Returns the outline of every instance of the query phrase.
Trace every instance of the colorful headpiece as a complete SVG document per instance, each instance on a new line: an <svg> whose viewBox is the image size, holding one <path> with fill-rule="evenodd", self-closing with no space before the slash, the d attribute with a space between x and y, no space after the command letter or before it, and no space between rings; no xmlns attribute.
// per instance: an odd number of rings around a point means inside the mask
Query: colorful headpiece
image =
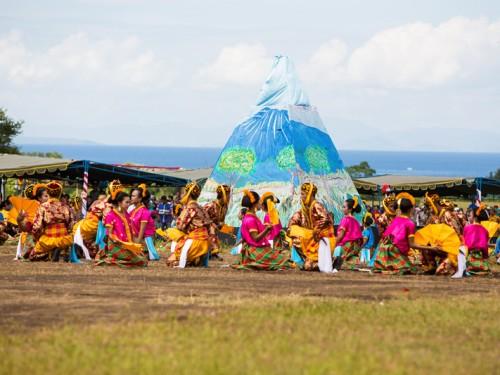
<svg viewBox="0 0 500 375"><path fill-rule="evenodd" d="M363 223L365 223L368 218L374 219L373 218L373 217L371 213L370 212L366 212L363 218Z"/></svg>
<svg viewBox="0 0 500 375"><path fill-rule="evenodd" d="M425 205L426 205L431 208L435 215L437 215L439 214L439 210L436 204L439 203L440 198L438 194L435 194L429 195L427 191L425 194Z"/></svg>
<svg viewBox="0 0 500 375"><path fill-rule="evenodd" d="M118 193L123 192L125 191L120 181L118 180L113 180L109 185L108 189L112 200L115 200Z"/></svg>
<svg viewBox="0 0 500 375"><path fill-rule="evenodd" d="M416 204L415 198L410 194L406 192L401 192L396 196L396 200L398 204L398 208L400 206L402 198L403 199L408 199L411 203L414 208Z"/></svg>
<svg viewBox="0 0 500 375"><path fill-rule="evenodd" d="M142 183L138 185L137 188L141 190L141 194L142 198L145 198L147 193L147 187L145 183Z"/></svg>
<svg viewBox="0 0 500 375"><path fill-rule="evenodd" d="M63 185L56 181L51 181L46 185L47 191L50 197L59 199L61 197L63 190Z"/></svg>
<svg viewBox="0 0 500 375"><path fill-rule="evenodd" d="M447 199L441 199L439 202L440 206L441 206L447 210L453 210L455 206L453 202Z"/></svg>
<svg viewBox="0 0 500 375"><path fill-rule="evenodd" d="M475 216L480 216L482 211L486 210L486 205L484 203L480 203L479 206L476 206L475 211Z"/></svg>
<svg viewBox="0 0 500 375"><path fill-rule="evenodd" d="M390 185L386 184L384 184L381 189L381 192L384 194L388 194L392 192Z"/></svg>
<svg viewBox="0 0 500 375"><path fill-rule="evenodd" d="M396 200L394 195L390 195L382 200L382 205L386 214L391 216L395 216L397 214L396 213L394 209L394 205L396 201Z"/></svg>
<svg viewBox="0 0 500 375"><path fill-rule="evenodd" d="M195 181L190 181L185 187L185 193L183 197L180 201L183 205L186 205L189 201L190 197L196 199L200 196L201 190L197 182Z"/></svg>
<svg viewBox="0 0 500 375"><path fill-rule="evenodd" d="M246 189L244 191L243 189L243 194L249 198L251 204L252 204L256 203L256 199L254 195L250 190Z"/></svg>
<svg viewBox="0 0 500 375"><path fill-rule="evenodd" d="M359 197L355 195L355 196L352 197L353 201L354 201L353 208L354 209L356 209L359 205Z"/></svg>
<svg viewBox="0 0 500 375"><path fill-rule="evenodd" d="M47 188L46 184L38 183L34 185L33 190L33 195L36 197L37 194L40 189L45 189Z"/></svg>
<svg viewBox="0 0 500 375"><path fill-rule="evenodd" d="M316 195L318 189L317 188L314 184L310 182L307 182L301 185L301 191L307 193L307 196L305 201L303 202L307 205L309 205L311 202L311 198Z"/></svg>
<svg viewBox="0 0 500 375"><path fill-rule="evenodd" d="M223 200L225 204L228 204L229 202L230 197L231 189L228 185L218 185L216 191L217 193L221 193L223 197Z"/></svg>
<svg viewBox="0 0 500 375"><path fill-rule="evenodd" d="M25 197L29 199L33 199L36 197L35 190L35 184L30 184L25 188L24 193Z"/></svg>

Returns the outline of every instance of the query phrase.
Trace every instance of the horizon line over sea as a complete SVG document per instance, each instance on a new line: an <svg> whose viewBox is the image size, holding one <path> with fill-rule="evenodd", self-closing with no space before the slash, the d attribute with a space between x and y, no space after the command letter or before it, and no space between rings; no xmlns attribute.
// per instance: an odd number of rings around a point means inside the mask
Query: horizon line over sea
<svg viewBox="0 0 500 375"><path fill-rule="evenodd" d="M500 153L476 152L412 151L349 150L338 150L345 166L358 164L362 161L366 161L376 170L377 174L386 174L440 176L484 177L500 168ZM188 169L213 167L223 147L186 147L111 145L90 144L18 144L22 152L60 152L64 158L78 160L90 160L113 164L132 163L151 166L172 167L180 167Z"/></svg>

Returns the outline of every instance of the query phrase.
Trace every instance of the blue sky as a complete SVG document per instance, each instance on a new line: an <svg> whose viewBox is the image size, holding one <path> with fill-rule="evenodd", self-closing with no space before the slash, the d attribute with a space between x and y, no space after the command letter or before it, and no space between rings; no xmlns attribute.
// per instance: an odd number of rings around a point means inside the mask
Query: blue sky
<svg viewBox="0 0 500 375"><path fill-rule="evenodd" d="M0 106L8 108L10 116L25 120L24 137L74 138L112 144L223 146L236 123L250 112L275 54L287 54L294 60L305 90L318 109L338 149L497 151L500 135L500 2L496 1L305 1L191 1L92 0L44 1L21 1L2 3L0 23Z"/></svg>

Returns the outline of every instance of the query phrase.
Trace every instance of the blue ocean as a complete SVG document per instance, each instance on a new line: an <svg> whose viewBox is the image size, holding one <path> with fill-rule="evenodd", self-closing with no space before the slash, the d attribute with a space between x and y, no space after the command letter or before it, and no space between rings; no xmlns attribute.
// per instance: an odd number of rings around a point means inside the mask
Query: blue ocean
<svg viewBox="0 0 500 375"><path fill-rule="evenodd" d="M368 161L370 165L379 174L419 175L432 176L458 176L473 177L486 176L500 167L500 153L470 153L448 152L376 151L340 150L338 151L346 166L357 164L363 161ZM195 168L214 167L222 148L157 147L153 146L118 146L96 145L77 145L21 144L21 149L25 152L44 152L57 151L69 159L82 159L114 164L119 164L128 162L152 166Z"/></svg>

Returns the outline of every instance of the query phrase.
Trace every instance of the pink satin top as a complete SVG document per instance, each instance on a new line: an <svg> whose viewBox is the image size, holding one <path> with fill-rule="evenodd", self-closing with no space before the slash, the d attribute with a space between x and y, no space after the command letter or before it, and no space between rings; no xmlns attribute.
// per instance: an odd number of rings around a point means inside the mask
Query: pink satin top
<svg viewBox="0 0 500 375"><path fill-rule="evenodd" d="M107 228L108 235L113 235L121 241L128 242L132 241L130 226L129 217L128 213L119 213L114 209L113 209L105 216L104 223ZM112 232L110 232L111 228L112 225Z"/></svg>
<svg viewBox="0 0 500 375"><path fill-rule="evenodd" d="M394 245L405 255L408 253L410 247L409 244L409 237L415 234L415 223L407 217L397 216L399 217L394 218L391 224L388 226L383 235L385 237L392 236Z"/></svg>
<svg viewBox="0 0 500 375"><path fill-rule="evenodd" d="M344 229L344 235L341 241L338 242L337 246L342 246L348 242L361 240L362 236L361 226L355 218L351 216L344 216L341 221L338 230Z"/></svg>
<svg viewBox="0 0 500 375"><path fill-rule="evenodd" d="M144 238L154 236L156 229L155 225L154 220L149 209L144 206L140 206L140 207L133 210L130 214L130 219L133 232L135 236L139 235L141 223L145 222L146 226L144 234Z"/></svg>
<svg viewBox="0 0 500 375"><path fill-rule="evenodd" d="M469 224L465 226L463 233L464 243L468 249L475 249L485 251L488 249L489 236L488 232L482 225L478 224Z"/></svg>
<svg viewBox="0 0 500 375"><path fill-rule="evenodd" d="M269 241L273 241L276 239L275 238L279 236L282 229L282 227L281 223L274 225L266 238ZM270 223L270 218L268 213L267 212L264 218L264 224L266 224Z"/></svg>
<svg viewBox="0 0 500 375"><path fill-rule="evenodd" d="M241 235L244 242L251 246L258 247L268 247L270 242L265 238L258 242L254 240L250 234L250 231L255 231L260 234L265 228L264 224L260 220L258 217L252 214L246 214L243 218L241 228Z"/></svg>

